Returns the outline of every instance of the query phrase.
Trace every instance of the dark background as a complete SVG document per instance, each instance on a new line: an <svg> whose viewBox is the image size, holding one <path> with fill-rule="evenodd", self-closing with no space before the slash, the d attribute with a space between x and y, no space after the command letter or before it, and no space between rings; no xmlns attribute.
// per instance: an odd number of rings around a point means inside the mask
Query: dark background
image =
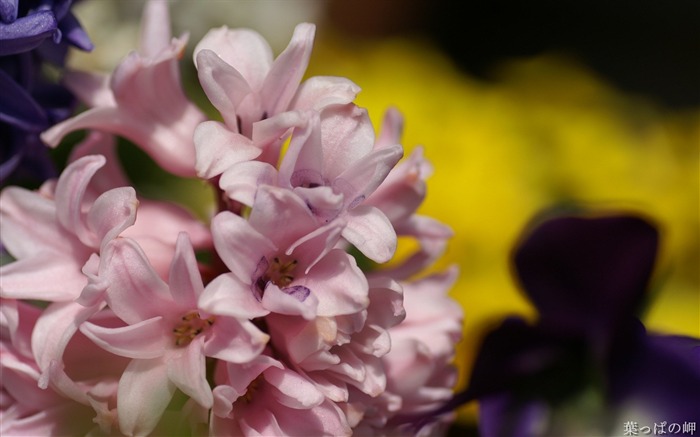
<svg viewBox="0 0 700 437"><path fill-rule="evenodd" d="M700 107L700 0L596 0L586 1L548 0L526 1L504 0L478 1L462 0L338 0L330 2L328 16L335 26L355 36L368 38L399 33L423 33L434 39L466 72L481 78L490 79L492 67L502 60L553 52L572 54L622 91L647 96L662 105L671 108Z"/></svg>

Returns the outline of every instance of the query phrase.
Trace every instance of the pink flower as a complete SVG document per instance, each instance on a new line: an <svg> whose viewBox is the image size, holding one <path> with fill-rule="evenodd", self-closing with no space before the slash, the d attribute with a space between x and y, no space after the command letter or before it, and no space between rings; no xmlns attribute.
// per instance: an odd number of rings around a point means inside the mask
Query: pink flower
<svg viewBox="0 0 700 437"><path fill-rule="evenodd" d="M335 104L345 104L351 102L359 91L359 87L346 78L316 76L307 80L300 86L311 52L315 29L314 24L302 23L297 26L288 47L273 61L272 51L265 39L257 33L248 29L229 29L225 27L211 30L195 48L194 55L200 82L211 102L223 117L224 123L209 121L202 123L195 132L195 141L197 148L197 171L199 176L208 179L217 176L233 164L255 159L273 164L277 162L280 147L290 128L305 124L305 119L302 112L306 110L320 111L324 107Z"/></svg>
<svg viewBox="0 0 700 437"><path fill-rule="evenodd" d="M212 245L211 236L208 226L193 217L191 213L175 203L139 198L138 216L133 225L125 229L120 235L135 239L147 255L150 262L162 278L167 278L175 244L180 232L187 232L195 249L210 249ZM116 142L113 135L91 130L85 140L75 146L69 157L69 163L87 155L100 154L106 158L106 163L92 178L85 192L85 199L94 199L104 192L122 186L132 185L123 171L116 150Z"/></svg>
<svg viewBox="0 0 700 437"><path fill-rule="evenodd" d="M55 386L47 387L41 383L42 371L28 347L32 331L43 315L42 310L27 303L15 301L20 323L13 328L5 322L0 323L0 368L2 375L0 382L0 435L85 435L89 433L108 433L114 422L113 408L116 395L116 379L110 377L115 369L119 369L120 360L113 360L100 366L94 366L94 360L101 362L104 357L77 335L66 355L66 365L74 375L80 379L80 383L72 386L79 395L74 397L68 396ZM6 308L9 302L3 301L1 307ZM50 338L40 338L44 343Z"/></svg>
<svg viewBox="0 0 700 437"><path fill-rule="evenodd" d="M42 139L54 148L67 133L81 129L95 129L122 135L137 144L165 169L180 176L190 177L195 175L195 155L193 137L195 127L205 119L203 113L186 98L181 85L177 61L182 55L187 39L187 35L171 40L167 0L152 0L147 3L144 13L139 51L130 53L118 66L110 77L86 72L74 72L67 75L66 84L91 109L54 126L42 134Z"/></svg>
<svg viewBox="0 0 700 437"><path fill-rule="evenodd" d="M246 436L279 436L286 435L309 436L350 436L352 432L341 409L328 399L310 382L278 361L266 355L261 355L249 364L219 363L215 377L217 385L214 390L215 401L211 421L210 435L219 436L241 435Z"/></svg>
<svg viewBox="0 0 700 437"><path fill-rule="evenodd" d="M87 282L81 270L91 255L134 223L137 204L134 189L129 187L115 188L102 194L91 202L83 202L89 182L97 170L105 164L105 158L96 154L81 158L68 166L55 184L47 183L39 193L16 187L7 187L0 195L0 238L10 254L17 260L0 268L2 279L0 294L3 298L30 299L53 301L67 301L75 299Z"/></svg>
<svg viewBox="0 0 700 437"><path fill-rule="evenodd" d="M205 357L241 363L249 361L261 352L268 338L246 319L254 317L254 313L246 314L243 318L229 317L216 312L206 312L198 306L197 301L204 288L192 247L187 235L183 233L178 240L170 271L168 286L152 268L140 247L132 239L120 238L108 244L102 252L95 288L104 287L105 300L109 307L126 325L116 327L106 327L89 321L82 324L79 330L103 348L116 355L132 359L120 379L117 402L120 429L127 434L146 434L154 429L177 388L205 409L213 405L211 389L206 378Z"/></svg>
<svg viewBox="0 0 700 437"><path fill-rule="evenodd" d="M367 281L352 257L342 250L334 248L342 229L335 223L320 227L305 204L290 191L272 186L261 186L248 219L225 211L218 214L212 221L214 244L218 254L231 272L217 277L207 288L201 300L202 307L210 311L217 309L231 315L237 314L241 305L252 308L263 316L269 312L299 316L310 320L317 316L330 316L355 313L367 306Z"/></svg>
<svg viewBox="0 0 700 437"><path fill-rule="evenodd" d="M390 269L382 269L381 274L386 274L398 279L406 279L429 266L441 256L453 231L447 226L430 217L416 214L426 195L426 180L433 172L432 166L423 156L423 147L416 147L408 157L393 167L384 180L366 200L365 204L374 206L386 215L399 236L407 236L419 241L418 249L398 265ZM382 148L399 142L402 130L403 118L397 110L389 109L385 116L380 136L374 148Z"/></svg>
<svg viewBox="0 0 700 437"><path fill-rule="evenodd" d="M243 162L232 166L221 175L220 186L230 198L248 205L254 200L258 186L262 183L274 184L291 190L302 199L318 222L322 224L337 220L343 224L342 236L370 258L378 262L386 262L392 257L396 247L396 234L389 220L379 209L362 203L383 181L393 166L399 161L403 152L400 144L374 148L374 130L365 110L352 104L326 107L321 113L312 112L308 114L308 123L293 134L288 151L283 158L278 172L269 164L258 162Z"/></svg>
<svg viewBox="0 0 700 437"><path fill-rule="evenodd" d="M457 271L453 268L443 273L431 275L413 282L403 283L406 318L402 323L389 329L392 342L391 350L382 358L387 380L386 391L373 402L364 398L362 404L353 407L365 413L356 430L367 435L415 435L415 431L397 416L416 416L431 411L452 397L457 371L451 364L455 350L455 345L461 337L462 327L462 308L446 294L456 279ZM417 434L423 436L436 435L453 418L444 416L441 421L428 424Z"/></svg>
<svg viewBox="0 0 700 437"><path fill-rule="evenodd" d="M359 392L371 397L379 396L386 388L386 379L381 359L392 348L388 329L403 320L402 291L399 284L387 278L373 280L369 285L369 305L353 314L317 318L312 320L305 320L299 317L272 314L266 317L272 345L279 357L293 369L314 383L325 396L335 402L347 402L354 392Z"/></svg>

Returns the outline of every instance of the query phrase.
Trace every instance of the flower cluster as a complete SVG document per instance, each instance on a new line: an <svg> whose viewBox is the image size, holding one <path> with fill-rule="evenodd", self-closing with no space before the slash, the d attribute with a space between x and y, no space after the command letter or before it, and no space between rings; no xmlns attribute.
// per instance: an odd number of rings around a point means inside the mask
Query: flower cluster
<svg viewBox="0 0 700 437"><path fill-rule="evenodd" d="M419 149L404 159L400 141L403 119L395 109L388 110L378 136L365 110L353 102L360 88L348 79L336 77L304 77L316 29L310 24L298 24L287 48L275 59L267 42L253 30L222 28L212 30L195 46L194 59L200 84L221 119L211 120L184 95L178 66L188 35L172 39L166 0L151 0L145 5L140 45L108 76L76 71L66 74L65 84L89 109L46 130L41 139L55 148L70 131L89 130L84 140L73 148L63 173L33 191L13 185L0 194L1 242L15 260L1 267L0 348L3 375L0 407L2 435L351 435L413 435L414 429L398 416L430 412L451 397L456 374L450 363L461 332L461 309L447 294L458 272L423 273L441 253L452 233L444 224L416 213L424 197L430 166ZM162 168L180 177L197 177L212 185L218 203L209 221L203 223L178 204L141 198L128 179L115 152L115 136L126 138L147 153ZM417 251L392 264L399 236L415 240ZM430 435L450 422L448 417L419 430Z"/></svg>

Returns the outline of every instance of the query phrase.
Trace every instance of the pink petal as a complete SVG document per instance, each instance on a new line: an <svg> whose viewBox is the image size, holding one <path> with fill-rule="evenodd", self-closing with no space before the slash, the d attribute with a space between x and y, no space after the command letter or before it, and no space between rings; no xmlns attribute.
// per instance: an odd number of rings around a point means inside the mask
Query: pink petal
<svg viewBox="0 0 700 437"><path fill-rule="evenodd" d="M252 133L251 137L255 145L261 148L262 152L258 160L269 163L276 166L279 160L281 148L285 140L291 135L293 128L304 126L307 118L305 114L297 111L287 111L256 122L252 124Z"/></svg>
<svg viewBox="0 0 700 437"><path fill-rule="evenodd" d="M76 116L54 125L50 128L41 134L41 139L49 146L55 148L68 133L78 130L87 129L95 129L116 134L122 135L133 140L147 138L147 133L146 128L143 124L139 126L138 122L131 126L132 120L125 114L119 111L117 107L113 106L99 106L81 113Z"/></svg>
<svg viewBox="0 0 700 437"><path fill-rule="evenodd" d="M137 219L133 226L129 227L122 235L131 237L141 243L144 236L156 238L169 245L174 246L180 232L186 232L189 236L193 246L199 248L211 246L211 235L207 226L193 216L191 212L176 204L164 201L144 200L139 203ZM153 229L159 229L154 235ZM145 252L150 256L151 252Z"/></svg>
<svg viewBox="0 0 700 437"><path fill-rule="evenodd" d="M0 220L2 224L0 228L0 238L7 251L17 259L21 259L47 250L57 254L64 253L70 245L64 229L60 227L56 221L56 207L54 202L38 193L14 186L3 189L0 195Z"/></svg>
<svg viewBox="0 0 700 437"><path fill-rule="evenodd" d="M397 239L394 229L389 221L383 213L377 208L365 205L361 205L347 212L348 221L342 236L361 251L364 255L377 262L382 263L391 259L396 249Z"/></svg>
<svg viewBox="0 0 700 437"><path fill-rule="evenodd" d="M88 213L87 222L89 227L96 235L101 247L119 235L128 227L134 224L136 217L136 210L138 203L136 197L135 190L131 187L124 187L120 188L115 188L103 194L97 198Z"/></svg>
<svg viewBox="0 0 700 437"><path fill-rule="evenodd" d="M178 237L174 257L170 269L169 281L170 291L176 304L184 308L192 308L196 307L197 299L202 292L204 287L197 261L195 257L194 250L187 234L182 231Z"/></svg>
<svg viewBox="0 0 700 437"><path fill-rule="evenodd" d="M184 48L185 40L173 40L168 49L155 59L145 59L133 53L124 60L114 72L112 78L112 87L120 112L127 114L133 126L123 126L128 131L123 134L132 139L156 160L163 168L180 176L189 177L194 176L195 153L192 139L194 130L205 118L202 112L185 97L180 81L177 60ZM142 138L132 138L129 134L136 125L140 125Z"/></svg>
<svg viewBox="0 0 700 437"><path fill-rule="evenodd" d="M268 118L259 121L253 124L252 139L256 145L263 147L271 143L285 139L288 135L289 128L304 126L307 122L308 116L306 113L297 111L288 111L273 115Z"/></svg>
<svg viewBox="0 0 700 437"><path fill-rule="evenodd" d="M170 335L171 333L162 317L158 316L138 323L117 328L107 328L88 322L83 323L80 328L81 332L102 348L116 355L138 359L149 359L162 356L171 340Z"/></svg>
<svg viewBox="0 0 700 437"><path fill-rule="evenodd" d="M253 91L258 92L261 88L264 80L272 66L273 58L272 51L266 40L256 32L248 29L236 29L232 30L225 27L210 30L195 47L195 57L199 58L199 52L208 49L215 53L226 63L240 73Z"/></svg>
<svg viewBox="0 0 700 437"><path fill-rule="evenodd" d="M276 390L273 392L276 399L282 404L291 408L300 409L306 409L314 407L321 404L325 399L322 393L318 391L311 382L304 378L294 371L287 369L279 369L274 367L270 367L263 373L265 380L271 384Z"/></svg>
<svg viewBox="0 0 700 437"><path fill-rule="evenodd" d="M415 392L424 386L432 374L434 367L434 359L431 355L429 350L425 344L419 341L408 338L393 342L391 353L384 360L386 373L391 390L403 395Z"/></svg>
<svg viewBox="0 0 700 437"><path fill-rule="evenodd" d="M261 149L255 146L251 140L239 134L233 132L221 123L214 121L206 121L197 126L194 133L194 141L196 149L196 167L198 176L205 179L210 179L221 174L233 165L237 163L251 160L260 155Z"/></svg>
<svg viewBox="0 0 700 437"><path fill-rule="evenodd" d="M380 134L375 143L375 149L378 149L399 144L400 144L404 126L404 117L396 108L392 107L385 112L380 131Z"/></svg>
<svg viewBox="0 0 700 437"><path fill-rule="evenodd" d="M395 145L376 150L357 160L337 177L333 184L333 188L338 192L342 192L346 197L346 202L350 203L350 208L354 202L361 202L373 192L385 179L390 171L403 156L403 149L401 145ZM349 191L346 187L350 187Z"/></svg>
<svg viewBox="0 0 700 437"><path fill-rule="evenodd" d="M279 248L286 248L299 238L308 234L318 228L315 219L304 202L292 192L286 189L269 186L260 186L248 222L262 235L266 236Z"/></svg>
<svg viewBox="0 0 700 437"><path fill-rule="evenodd" d="M88 226L87 219L83 210L83 199L88 185L93 175L107 162L103 155L92 155L83 157L67 166L58 181L56 188L56 215L58 220L65 229L76 235L86 247L98 248L100 241Z"/></svg>
<svg viewBox="0 0 700 437"><path fill-rule="evenodd" d="M310 188L300 187L293 188L293 192L302 199L304 200L310 210L319 222L329 222L336 218L342 211L344 202L346 198L343 194L337 193L331 187L325 186L319 186Z"/></svg>
<svg viewBox="0 0 700 437"><path fill-rule="evenodd" d="M144 56L151 57L155 57L162 51L167 48L171 40L170 19L168 8L168 2L165 0L151 0L146 3L143 12L141 22L139 50Z"/></svg>
<svg viewBox="0 0 700 437"><path fill-rule="evenodd" d="M403 288L397 281L385 276L378 276L369 279L369 289L370 305L367 318L366 323L388 328L399 324L405 319L406 313L403 304Z"/></svg>
<svg viewBox="0 0 700 437"><path fill-rule="evenodd" d="M32 356L31 347L31 333L42 310L34 305L18 300L0 298L0 327L4 332L8 332L11 343L14 349L20 354L26 357Z"/></svg>
<svg viewBox="0 0 700 437"><path fill-rule="evenodd" d="M307 116L307 123L299 127L294 133L287 151L280 165L280 178L292 187L303 186L305 183L312 182L316 185L325 185L326 181L323 177L323 149L319 115L315 113L309 113ZM296 180L302 176L304 180ZM310 180L312 178L317 180Z"/></svg>
<svg viewBox="0 0 700 437"><path fill-rule="evenodd" d="M305 266L304 274L307 274L312 267L330 251L335 248L340 238L343 228L343 222L339 221L334 221L324 226L318 228L298 239L288 247L285 253L292 256L299 262L300 266Z"/></svg>
<svg viewBox="0 0 700 437"><path fill-rule="evenodd" d="M51 302L62 301L70 301L77 298L87 283L87 279L80 271L81 265L69 256L63 256L49 251L45 251L13 262L0 267L1 287L0 295L4 298L27 299L43 300Z"/></svg>
<svg viewBox="0 0 700 437"><path fill-rule="evenodd" d="M334 179L353 163L372 151L375 137L374 128L365 109L350 104L341 106L335 106L327 108L322 112L321 124L323 155L323 175L329 180Z"/></svg>
<svg viewBox="0 0 700 437"><path fill-rule="evenodd" d="M85 306L91 306L95 305L104 299L105 293L109 285L107 281L99 277L99 272L100 260L99 256L94 252L82 267L82 273L88 278L88 283L82 290L79 297L75 301Z"/></svg>
<svg viewBox="0 0 700 437"><path fill-rule="evenodd" d="M353 257L341 250L337 249L331 251L313 267L305 277L300 279L300 283L306 286L316 294L319 301L318 316L332 316L355 313L366 308L369 302L367 281L363 273L357 266Z"/></svg>
<svg viewBox="0 0 700 437"><path fill-rule="evenodd" d="M32 334L32 346L33 354L40 369L44 372L40 385L45 388L48 383L48 369L52 362L61 363L64 351L68 343L76 332L81 323L100 310L101 305L96 305L92 307L85 307L74 302L64 302L49 305L38 319Z"/></svg>
<svg viewBox="0 0 700 437"><path fill-rule="evenodd" d="M422 148L417 146L405 160L398 163L389 173L384 181L367 199L366 203L380 208L395 225L400 221L414 213L424 200L426 192L426 180L432 172L432 166L424 159Z"/></svg>
<svg viewBox="0 0 700 437"><path fill-rule="evenodd" d="M159 358L147 360L134 360L129 364L120 380L117 397L117 406L120 431L128 435L147 435L154 429L175 392L176 386L167 378L166 364Z"/></svg>
<svg viewBox="0 0 700 437"><path fill-rule="evenodd" d="M214 244L218 253L222 260L238 279L246 282L251 280L261 257L278 250L269 239L251 226L245 219L230 212L225 211L216 215L212 220L212 231L214 239Z"/></svg>
<svg viewBox="0 0 700 437"><path fill-rule="evenodd" d="M345 415L335 403L327 399L323 403L312 408L306 409L276 408L274 412L275 417L285 435L310 436L348 436L352 435L352 430L348 424Z"/></svg>
<svg viewBox="0 0 700 437"><path fill-rule="evenodd" d="M240 107L245 98L253 93L247 81L240 72L230 65L215 52L209 49L195 49L195 60L199 81L209 100L222 116L229 130L235 133L241 133Z"/></svg>
<svg viewBox="0 0 700 437"><path fill-rule="evenodd" d="M116 142L114 136L98 131L90 131L85 139L74 147L69 157L69 162L73 162L85 156L92 155L103 155L106 159L106 163L92 179L88 188L95 193L88 198L95 198L101 194L113 188L121 187L131 185L122 169L119 158L116 151Z"/></svg>
<svg viewBox="0 0 700 437"><path fill-rule="evenodd" d="M312 49L315 30L315 25L307 23L301 23L296 26L290 43L274 62L266 77L260 92L263 107L268 114L275 114L285 111L294 95L307 68Z"/></svg>
<svg viewBox="0 0 700 437"><path fill-rule="evenodd" d="M265 162L252 161L242 162L233 165L222 175L219 183L221 188L225 191L228 197L249 206L253 204L257 191L258 187L262 185L276 185L277 175L276 169L271 165Z"/></svg>
<svg viewBox="0 0 700 437"><path fill-rule="evenodd" d="M198 307L210 314L234 317L240 319L252 319L258 317L263 317L269 313L254 296L249 283L243 283L234 274L222 274L208 284L199 299ZM216 344L221 344L218 340Z"/></svg>
<svg viewBox="0 0 700 437"><path fill-rule="evenodd" d="M174 253L174 246L173 242L164 242L158 236L148 235L137 235L133 238L141 248L154 272L164 281L167 281L170 267ZM126 237L130 235L129 228L121 237ZM171 300L171 296L168 294L165 299Z"/></svg>
<svg viewBox="0 0 700 437"><path fill-rule="evenodd" d="M203 352L203 348L204 336L199 336L187 346L173 350L165 358L168 378L184 393L189 396L201 406L207 409L211 408L213 404L213 398L212 391L206 378L205 356Z"/></svg>
<svg viewBox="0 0 700 437"><path fill-rule="evenodd" d="M240 363L244 363L250 361L262 352L270 337L261 331L250 322L246 320L238 320L228 317L217 317L213 326L211 337L205 345L205 349L206 355L229 362Z"/></svg>
<svg viewBox="0 0 700 437"><path fill-rule="evenodd" d="M100 107L117 106L110 86L110 77L106 74L78 71L68 71L63 78L63 84L72 92L73 92L80 101L90 107Z"/></svg>
<svg viewBox="0 0 700 437"><path fill-rule="evenodd" d="M55 404L58 396L50 390L44 390L38 387L37 383L40 374L33 362L18 354L15 350L4 343L0 343L0 356L2 356L2 361L0 367L3 377L2 381L3 397L10 396L9 402L2 404L3 410L0 417L7 415L8 404L12 405L13 402L30 406L39 409L45 409L50 407Z"/></svg>
<svg viewBox="0 0 700 437"><path fill-rule="evenodd" d="M168 286L152 268L142 250L135 241L127 238L120 238L108 243L101 258L100 277L108 281L107 300L111 309L123 320L129 324L133 324L162 315L167 308L172 308L172 303L169 298L170 294Z"/></svg>
<svg viewBox="0 0 700 437"><path fill-rule="evenodd" d="M262 303L263 307L271 312L280 314L300 316L307 320L315 318L317 314L318 298L312 293L307 296L303 301L292 295L286 293L273 283L269 282L266 287L263 294Z"/></svg>
<svg viewBox="0 0 700 437"><path fill-rule="evenodd" d="M234 401L240 396L246 393L252 381L253 381L267 369L271 367L283 368L283 364L267 355L259 355L248 363L233 363L229 362L219 367L220 371L215 377L220 386L214 389L215 396L220 387L229 387L233 390L221 393L222 397L227 397L230 401ZM214 414L220 414L215 405Z"/></svg>
<svg viewBox="0 0 700 437"><path fill-rule="evenodd" d="M311 321L307 321L298 317L292 317L280 316L272 314L266 318L275 348L282 349L292 362L302 365L305 370L314 370L307 366L307 358L316 361L320 351L326 353L320 357L324 363L322 368L328 368L330 364L337 364L338 358L326 352L327 345L338 337L337 325L333 317L318 317Z"/></svg>
<svg viewBox="0 0 700 437"><path fill-rule="evenodd" d="M359 92L360 87L348 79L343 77L323 76L314 76L304 81L299 87L290 107L296 110L309 110L320 111L324 108L331 105L346 104L351 103Z"/></svg>
<svg viewBox="0 0 700 437"><path fill-rule="evenodd" d="M294 435L294 434L288 434L288 432L279 426L275 414L264 408L258 408L254 413L239 418L237 424L241 430L241 435L255 437L275 436ZM314 433L308 434L295 434L297 435L317 435Z"/></svg>

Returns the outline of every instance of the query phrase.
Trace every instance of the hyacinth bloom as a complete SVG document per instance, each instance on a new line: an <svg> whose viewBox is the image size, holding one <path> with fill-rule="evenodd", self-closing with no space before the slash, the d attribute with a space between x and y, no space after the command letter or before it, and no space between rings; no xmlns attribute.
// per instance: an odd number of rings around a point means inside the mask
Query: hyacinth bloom
<svg viewBox="0 0 700 437"><path fill-rule="evenodd" d="M221 363L216 373L217 386L214 390L215 400L213 411L211 434L215 436L242 435L248 436L281 435L350 436L352 432L345 416L339 407L325 397L312 383L267 355L261 355L248 364Z"/></svg>
<svg viewBox="0 0 700 437"><path fill-rule="evenodd" d="M53 301L68 301L77 298L87 281L81 270L92 254L98 252L103 245L134 223L138 202L132 187L116 188L106 192L86 205L83 198L92 177L105 163L105 157L98 155L82 157L67 167L54 186L47 184L39 193L17 187L7 187L0 195L0 215L2 222L0 233L4 246L17 261L1 266L0 271L3 279L0 293L3 298L34 299Z"/></svg>
<svg viewBox="0 0 700 437"><path fill-rule="evenodd" d="M423 201L426 194L426 180L432 173L432 168L423 155L422 147L416 147L406 159L398 163L388 174L385 180L367 199L364 204L378 207L391 223L398 236L407 236L416 239L419 243L419 248L399 265L392 268L391 273L392 277L404 279L416 274L436 261L443 252L449 239L453 234L452 230L444 224L430 217L417 214L416 211ZM399 114L392 115L393 110L389 110L385 118L385 125L382 132L391 130L388 119L393 118ZM385 268L383 274L390 274ZM399 142L397 138L392 144Z"/></svg>
<svg viewBox="0 0 700 437"><path fill-rule="evenodd" d="M596 217L566 216L546 221L532 231L517 247L514 257L515 270L525 291L539 309L539 319L534 325L517 318L510 318L486 336L475 364L468 388L440 410L444 411L471 399L479 399L481 406L480 427L485 436L508 435L541 435L589 432L606 433L607 419L616 427L620 420L634 420L679 422L696 420L700 389L700 339L648 334L634 315L642 305L654 265L658 241L658 232L651 223L637 216L610 216ZM578 393L590 384L586 375L591 369L601 376L604 420L585 431L557 416L559 406L566 401L574 402Z"/></svg>
<svg viewBox="0 0 700 437"><path fill-rule="evenodd" d="M332 77L313 77L300 84L310 57L316 27L308 22L297 25L288 47L274 61L270 46L257 32L247 29L230 29L224 27L210 31L195 47L194 56L201 85L214 106L220 113L224 122L207 121L198 126L195 136L197 151L197 171L199 176L208 179L218 176L231 165L255 158L273 165L277 163L280 147L290 128L304 124L304 118L297 111L313 110L318 112L325 106L350 103L359 91L359 87L346 78Z"/></svg>
<svg viewBox="0 0 700 437"><path fill-rule="evenodd" d="M403 149L399 143L375 148L373 128L365 110L352 104L330 106L317 113L310 114L305 126L295 131L288 150L282 159L278 171L271 165L259 162L243 162L232 166L221 175L220 186L230 198L249 205L255 197L258 184L262 182L274 184L292 191L304 202L320 225L337 220L343 223L342 236L367 256L377 262L385 262L393 256L396 246L396 234L390 222L378 207L362 204L384 180L389 172L403 155Z"/></svg>
<svg viewBox="0 0 700 437"><path fill-rule="evenodd" d="M183 392L204 408L211 408L213 401L211 390L206 379L205 356L238 363L249 361L261 352L268 338L248 321L255 313L244 314L240 319L202 311L198 306L197 301L204 288L192 247L187 235L183 233L178 240L170 271L169 284L163 282L150 265L144 253L133 240L122 238L111 242L102 252L99 272L94 279L96 288L104 287L104 297L110 308L126 325L114 329L87 322L81 325L81 332L109 352L132 359L119 382L118 402L120 429L127 434L147 434L153 430L177 388Z"/></svg>
<svg viewBox="0 0 700 437"><path fill-rule="evenodd" d="M302 82L316 27L305 23L298 25L288 47L274 60L268 43L253 30L220 28L210 32L194 50L200 84L224 121L205 120L203 113L184 98L175 60L183 50L186 37L171 40L165 0L150 0L145 8L139 52L129 55L110 77L71 71L65 81L90 109L47 130L42 137L54 146L71 130L89 129L85 139L73 147L62 175L34 191L12 186L2 191L0 239L15 259L3 266L0 288L0 352L3 356L2 429L6 433L120 435L292 435L411 434L400 413L420 414L448 396L455 379L449 363L459 336L462 313L446 295L456 271L422 276L443 247L450 230L436 222L416 216L431 168L418 151L398 166L404 152L399 142L403 120L397 110L388 111L378 138L366 110L352 103L360 88L346 78L317 76ZM158 165L180 177L199 176L222 195L207 221L196 220L181 205L139 198L115 147L115 135L121 135L148 153ZM354 254L356 249L378 264L391 260L397 244L397 229L419 242L415 257L395 268L366 269ZM290 143L282 156L282 145L288 138Z"/></svg>
<svg viewBox="0 0 700 437"><path fill-rule="evenodd" d="M298 315L308 319L316 317L353 313L367 306L367 281L351 256L334 246L338 241L341 229L337 223L319 228L307 206L291 192L273 186L261 186L248 220L228 212L219 213L211 222L214 244L219 255L231 272L218 277L202 297L204 308L210 309L217 308L236 314L243 303L254 306L259 312Z"/></svg>
<svg viewBox="0 0 700 437"><path fill-rule="evenodd" d="M178 175L187 177L195 175L195 152L192 138L195 127L205 119L203 113L186 98L181 86L178 62L187 41L187 35L171 39L167 1L153 1L148 3L144 12L139 50L132 52L121 62L110 76L86 72L73 72L66 75L65 84L91 109L54 126L42 134L42 139L54 148L68 132L81 129L95 129L124 136L138 145L166 170Z"/></svg>
<svg viewBox="0 0 700 437"><path fill-rule="evenodd" d="M126 362L106 356L97 347L84 337L79 335L75 337L63 360L64 365L80 380L80 386L73 384L73 397L62 392L60 387L47 387L40 382L43 378L40 364L34 357L31 345L31 338L39 320L52 317L51 313L28 303L15 301L13 306L18 318L12 322L7 318L0 319L0 367L3 377L0 381L2 400L0 404L0 434L5 435L84 435L90 432L108 432L113 423L118 376ZM40 336L43 342L51 341L50 336ZM103 363L100 367L93 366L94 359ZM3 301L2 310L8 309L8 301Z"/></svg>

